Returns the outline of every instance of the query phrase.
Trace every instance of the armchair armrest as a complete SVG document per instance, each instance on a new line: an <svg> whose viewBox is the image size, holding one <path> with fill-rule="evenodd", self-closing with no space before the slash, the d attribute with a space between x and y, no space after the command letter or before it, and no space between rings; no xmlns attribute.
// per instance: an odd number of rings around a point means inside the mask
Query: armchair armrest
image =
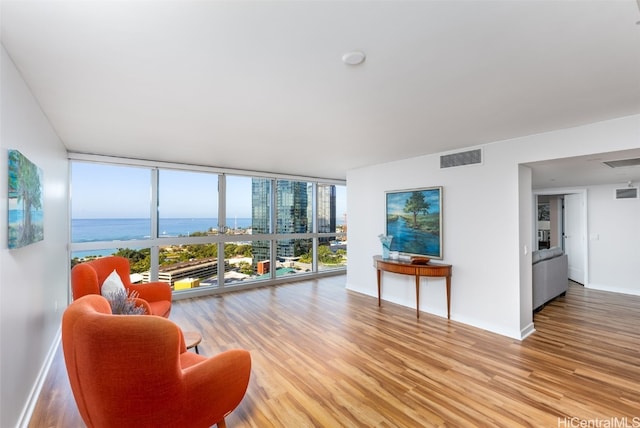
<svg viewBox="0 0 640 428"><path fill-rule="evenodd" d="M153 313L149 304L146 300L139 298L134 298L135 306L138 307L142 306L145 310L145 315L150 315Z"/></svg>
<svg viewBox="0 0 640 428"><path fill-rule="evenodd" d="M150 302L162 301L163 300L168 301L172 301L172 291L170 285L166 283L162 282L149 282L151 283L137 284L132 284L128 286L129 289L137 292L139 298L146 300Z"/></svg>
<svg viewBox="0 0 640 428"><path fill-rule="evenodd" d="M243 398L249 383L251 368L251 357L248 351L240 349L232 349L216 355L183 370L183 380L186 391L185 396L189 398L184 408L189 415L197 415L203 413L198 409L207 408L210 413L218 415L218 420L223 420L224 416L236 408ZM198 426L198 421L193 421L193 426Z"/></svg>

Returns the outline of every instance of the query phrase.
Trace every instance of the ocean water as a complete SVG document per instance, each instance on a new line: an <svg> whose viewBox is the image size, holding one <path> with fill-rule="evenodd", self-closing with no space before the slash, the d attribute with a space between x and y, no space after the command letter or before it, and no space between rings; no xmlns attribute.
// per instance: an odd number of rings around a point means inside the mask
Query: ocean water
<svg viewBox="0 0 640 428"><path fill-rule="evenodd" d="M151 219L129 218L130 219L73 219L71 223L71 237L72 243L107 241L124 241L149 238L151 234ZM159 231L158 235L167 237L188 236L195 232L206 232L213 228L218 228L218 218L166 218L159 220ZM72 258L82 258L92 256L104 256L113 254L117 249L107 250L88 250L72 252ZM226 222L228 228L249 228L252 224L252 218L228 218ZM133 247L128 247L122 243L118 243L118 247L137 249Z"/></svg>
<svg viewBox="0 0 640 428"><path fill-rule="evenodd" d="M129 218L131 219L73 219L71 225L71 237L73 243L91 242L117 240L124 241L138 239L148 239L151 234L151 224L150 219ZM188 236L195 232L205 232L217 227L218 218L169 218L159 220L159 236L173 237L180 236ZM83 258L93 256L105 256L113 254L117 249L109 250L100 250L72 251L72 258ZM251 226L251 218L235 218L226 220L229 228L247 228ZM120 243L119 247L128 247Z"/></svg>
<svg viewBox="0 0 640 428"><path fill-rule="evenodd" d="M73 219L71 225L71 237L73 243L119 240L148 239L151 234L151 223L150 219L131 218L133 219ZM218 218L168 218L159 220L159 236L175 237L180 236L188 236L195 232L206 232L213 228L218 228ZM227 220L228 227L246 228L251 227L251 218L233 218Z"/></svg>

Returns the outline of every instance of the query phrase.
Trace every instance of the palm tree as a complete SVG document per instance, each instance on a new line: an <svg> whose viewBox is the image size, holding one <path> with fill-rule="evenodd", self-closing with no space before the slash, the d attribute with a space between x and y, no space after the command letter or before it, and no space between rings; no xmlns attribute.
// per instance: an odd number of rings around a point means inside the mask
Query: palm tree
<svg viewBox="0 0 640 428"><path fill-rule="evenodd" d="M18 203L22 204L23 219L21 234L16 241L21 245L32 243L35 237L34 228L31 215L33 210L38 210L42 208L40 175L37 167L19 152L15 150L9 150L9 196L17 198Z"/></svg>

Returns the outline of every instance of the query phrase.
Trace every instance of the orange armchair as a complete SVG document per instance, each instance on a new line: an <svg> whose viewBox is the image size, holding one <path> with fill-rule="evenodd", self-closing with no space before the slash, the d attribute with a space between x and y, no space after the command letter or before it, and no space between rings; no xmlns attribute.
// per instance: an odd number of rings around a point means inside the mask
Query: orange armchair
<svg viewBox="0 0 640 428"><path fill-rule="evenodd" d="M62 342L65 361L72 391L81 416L88 427L108 427L129 428L172 426L179 427L209 427L215 424L220 428L225 426L224 417L237 407L245 395L251 372L251 358L248 351L239 349L229 350L209 358L186 350L182 330L170 320L159 317L128 315L112 315L108 301L100 295L87 295L71 303L64 313L62 320Z"/></svg>
<svg viewBox="0 0 640 428"><path fill-rule="evenodd" d="M115 269L127 292L134 291L138 293L139 302L144 306L148 314L161 316L168 318L171 310L172 292L170 285L163 282L152 282L144 284L132 284L130 280L130 268L128 259L118 256L108 256L75 265L71 271L71 281L73 300L89 294L101 294L101 287L105 280Z"/></svg>

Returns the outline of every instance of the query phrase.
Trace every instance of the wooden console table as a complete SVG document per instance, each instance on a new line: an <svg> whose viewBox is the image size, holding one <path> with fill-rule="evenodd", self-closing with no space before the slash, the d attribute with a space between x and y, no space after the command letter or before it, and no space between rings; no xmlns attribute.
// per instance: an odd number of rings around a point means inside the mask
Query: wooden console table
<svg viewBox="0 0 640 428"><path fill-rule="evenodd" d="M408 261L385 259L378 255L373 257L374 262L374 266L377 270L378 304L381 307L381 275L382 271L400 274L415 276L416 292L416 304L417 318L419 318L419 293L420 277L446 277L447 318L450 319L450 301L451 279L452 265L432 262L422 265L416 264L412 264Z"/></svg>

